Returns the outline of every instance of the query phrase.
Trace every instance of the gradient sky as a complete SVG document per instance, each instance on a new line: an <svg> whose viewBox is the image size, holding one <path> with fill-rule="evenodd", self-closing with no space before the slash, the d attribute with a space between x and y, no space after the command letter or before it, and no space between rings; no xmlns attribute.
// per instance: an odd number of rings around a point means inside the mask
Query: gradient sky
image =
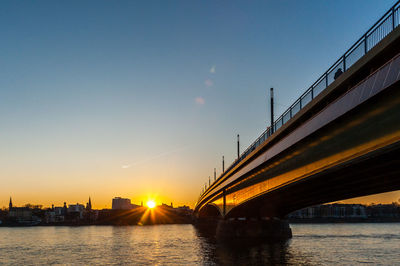
<svg viewBox="0 0 400 266"><path fill-rule="evenodd" d="M162 202L193 206L204 183L216 167L219 175L221 170L221 156L225 155L227 166L234 160L236 135L240 133L242 147L248 146L265 128L269 121L267 109L267 89L273 86L276 92L276 114L279 115L370 27L395 1L362 0L350 1L341 0L321 1L298 1L33 1L2 1L0 11L0 126L0 206L7 206L10 195L17 206L27 203L46 205L85 202L90 195L95 208L110 207L112 197L119 196L131 198L136 204L150 197ZM400 191L360 200L364 202L392 202L400 198Z"/></svg>

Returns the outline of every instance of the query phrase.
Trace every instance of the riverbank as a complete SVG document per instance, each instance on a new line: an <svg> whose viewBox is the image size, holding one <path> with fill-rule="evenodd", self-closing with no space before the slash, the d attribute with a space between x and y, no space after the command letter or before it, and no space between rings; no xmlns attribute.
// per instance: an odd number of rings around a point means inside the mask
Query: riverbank
<svg viewBox="0 0 400 266"><path fill-rule="evenodd" d="M26 219L10 217L6 216L0 225L2 227L38 226L77 226L100 225L143 225L166 224L189 224L193 223L193 217L191 211L178 211L172 208L158 207L151 209L144 207L139 207L131 210L110 210L92 211L88 212L82 217L77 213L67 213L62 220L51 220L46 215L40 216L32 216Z"/></svg>
<svg viewBox="0 0 400 266"><path fill-rule="evenodd" d="M384 218L381 217L377 218L317 218L301 219L291 218L287 221L291 224L303 224L324 223L400 223L400 218L398 217L390 217Z"/></svg>

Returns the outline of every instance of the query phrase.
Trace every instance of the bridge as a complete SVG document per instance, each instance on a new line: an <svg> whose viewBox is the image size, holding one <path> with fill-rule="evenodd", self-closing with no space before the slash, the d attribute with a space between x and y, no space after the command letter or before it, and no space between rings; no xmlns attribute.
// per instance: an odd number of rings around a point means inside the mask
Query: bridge
<svg viewBox="0 0 400 266"><path fill-rule="evenodd" d="M291 212L313 205L400 189L400 10L399 0L313 84L252 144L222 174L206 187L200 196L194 210L195 216L206 221L216 218L219 222L217 233L238 235L245 234L283 234L290 237L291 233L288 224L276 222L281 221ZM271 227L271 222L279 224Z"/></svg>

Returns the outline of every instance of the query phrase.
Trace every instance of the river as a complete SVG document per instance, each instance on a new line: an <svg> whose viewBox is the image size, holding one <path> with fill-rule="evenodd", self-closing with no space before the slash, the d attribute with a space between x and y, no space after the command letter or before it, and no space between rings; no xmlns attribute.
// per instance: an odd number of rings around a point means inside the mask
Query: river
<svg viewBox="0 0 400 266"><path fill-rule="evenodd" d="M361 223L359 224L292 224L293 238L285 243L274 244L260 243L222 243L199 232L193 225L119 226L47 227L26 227L12 228L0 227L0 265L40 265L44 264L95 265L146 265L150 264L165 265L236 265L284 264L295 265L353 265L369 263L373 265L395 265L400 263L400 223Z"/></svg>

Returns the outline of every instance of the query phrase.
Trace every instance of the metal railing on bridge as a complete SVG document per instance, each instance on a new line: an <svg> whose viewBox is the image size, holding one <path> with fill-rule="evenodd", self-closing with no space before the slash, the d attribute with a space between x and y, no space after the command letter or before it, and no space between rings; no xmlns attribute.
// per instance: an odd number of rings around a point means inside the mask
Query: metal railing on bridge
<svg viewBox="0 0 400 266"><path fill-rule="evenodd" d="M259 146L267 140L270 136L287 122L305 106L324 90L340 75L345 72L355 63L370 50L397 27L399 26L400 16L400 0L399 0L360 38L329 68L281 115L273 124L273 130L269 127L233 162L217 179L218 180L227 173ZM206 192L206 188L200 196L200 197Z"/></svg>

